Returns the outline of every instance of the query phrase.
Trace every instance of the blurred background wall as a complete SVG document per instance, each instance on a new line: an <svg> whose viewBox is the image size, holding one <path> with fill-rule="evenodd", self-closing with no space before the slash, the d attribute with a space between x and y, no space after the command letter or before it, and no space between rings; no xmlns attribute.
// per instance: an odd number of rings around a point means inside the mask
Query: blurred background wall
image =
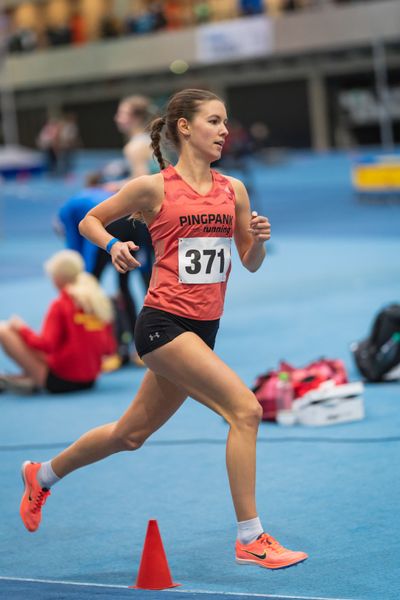
<svg viewBox="0 0 400 600"><path fill-rule="evenodd" d="M228 101L230 116L248 127L261 120L268 127L268 145L275 147L326 149L379 144L382 140L382 121L391 119L391 143L400 141L400 2L396 0L187 0L31 0L27 2L3 0L2 27L5 48L1 76L1 87L13 96L17 114L18 136L21 144L34 147L37 133L49 114L67 110L76 114L84 148L118 147L121 142L112 120L118 100L130 93L149 93L160 106L174 90L189 86L212 88Z"/></svg>

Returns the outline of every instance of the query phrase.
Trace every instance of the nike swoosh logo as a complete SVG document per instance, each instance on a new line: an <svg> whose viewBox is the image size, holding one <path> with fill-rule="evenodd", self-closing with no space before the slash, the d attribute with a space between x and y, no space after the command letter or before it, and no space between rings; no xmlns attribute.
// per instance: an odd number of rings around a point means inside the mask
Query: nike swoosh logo
<svg viewBox="0 0 400 600"><path fill-rule="evenodd" d="M259 555L259 554L244 550L245 552L254 556L260 559L265 559L267 555L267 554L266 550L262 555Z"/></svg>

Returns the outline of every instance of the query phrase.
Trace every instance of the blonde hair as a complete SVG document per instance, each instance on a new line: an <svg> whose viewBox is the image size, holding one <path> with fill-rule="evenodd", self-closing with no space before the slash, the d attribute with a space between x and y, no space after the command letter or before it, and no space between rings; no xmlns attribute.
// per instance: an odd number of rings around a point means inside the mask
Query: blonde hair
<svg viewBox="0 0 400 600"><path fill-rule="evenodd" d="M111 323L114 317L112 303L103 290L94 276L88 273L84 272L84 263L80 254L73 250L62 250L51 257L44 265L45 270L52 279L55 280L60 287L65 288L74 301L84 313L93 315L105 323Z"/></svg>
<svg viewBox="0 0 400 600"><path fill-rule="evenodd" d="M114 316L112 303L103 290L94 276L86 272L82 272L78 276L75 282L66 287L67 292L73 299L78 306L82 309L84 313L93 315L105 323L109 323L113 321Z"/></svg>
<svg viewBox="0 0 400 600"><path fill-rule="evenodd" d="M84 262L82 256L77 252L73 250L62 250L53 255L50 259L45 262L44 267L45 270L48 275L55 280L62 286L75 281L78 275L84 271Z"/></svg>

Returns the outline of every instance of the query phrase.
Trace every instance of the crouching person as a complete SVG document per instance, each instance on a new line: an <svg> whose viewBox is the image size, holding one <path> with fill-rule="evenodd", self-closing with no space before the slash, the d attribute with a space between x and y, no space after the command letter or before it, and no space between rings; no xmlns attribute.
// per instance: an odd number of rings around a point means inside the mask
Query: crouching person
<svg viewBox="0 0 400 600"><path fill-rule="evenodd" d="M0 345L8 356L21 367L22 371L20 375L0 375L0 389L22 393L29 393L39 389L44 389L51 393L62 393L83 390L92 388L101 371L102 360L104 356L112 354L117 350L112 328L113 312L111 302L93 276L84 272L84 263L79 253L71 250L63 250L52 256L45 264L45 270L60 293L50 306L44 320L41 333L37 335L19 316L13 316L7 321L0 323Z"/></svg>

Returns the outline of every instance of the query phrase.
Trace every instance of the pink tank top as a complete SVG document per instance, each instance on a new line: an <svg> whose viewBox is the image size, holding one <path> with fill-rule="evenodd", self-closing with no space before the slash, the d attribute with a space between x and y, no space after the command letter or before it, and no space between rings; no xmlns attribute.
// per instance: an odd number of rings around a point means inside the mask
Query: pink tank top
<svg viewBox="0 0 400 600"><path fill-rule="evenodd" d="M156 308L184 317L201 320L216 320L222 315L226 288L231 268L231 244L235 223L235 194L229 179L211 169L213 182L210 191L203 195L198 193L187 183L181 177L172 165L161 172L164 178L164 200L160 211L149 227L155 253L155 258L150 285L144 301L145 306Z"/></svg>

